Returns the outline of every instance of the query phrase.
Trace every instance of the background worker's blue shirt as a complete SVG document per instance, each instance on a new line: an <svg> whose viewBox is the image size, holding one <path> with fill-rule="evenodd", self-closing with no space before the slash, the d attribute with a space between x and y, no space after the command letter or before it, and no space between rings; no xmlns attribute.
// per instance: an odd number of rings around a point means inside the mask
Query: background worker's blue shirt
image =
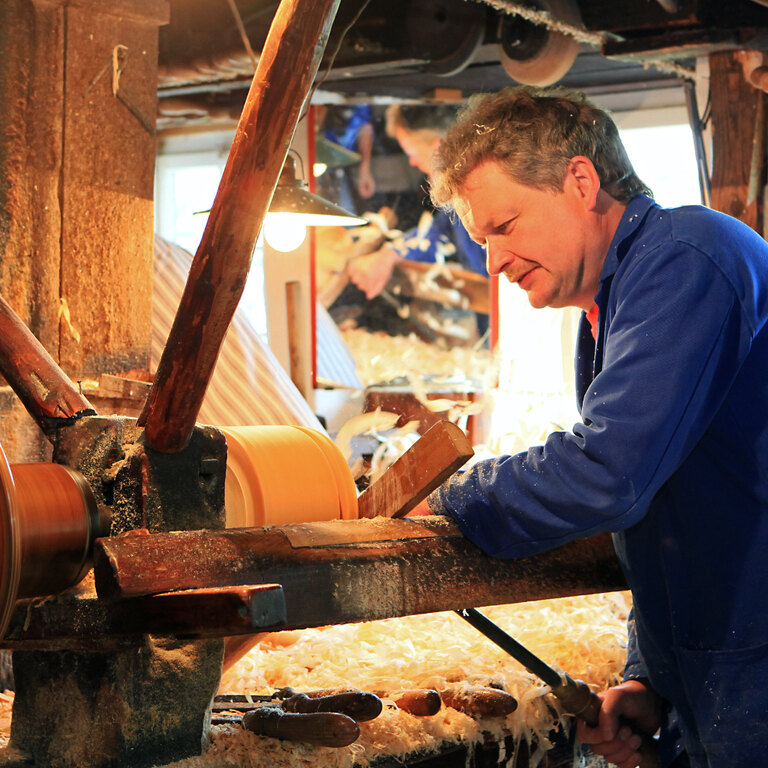
<svg viewBox="0 0 768 768"><path fill-rule="evenodd" d="M406 232L401 239L390 244L401 258L415 261L436 262L441 254L447 259L459 261L463 268L487 276L485 249L470 238L458 217L441 210L425 214L417 227Z"/></svg>
<svg viewBox="0 0 768 768"><path fill-rule="evenodd" d="M755 232L733 219L697 206L665 211L641 195L628 205L604 263L598 295L599 317L596 343L583 322L576 363L581 419L570 432L551 433L544 444L520 454L485 461L451 479L429 498L432 511L454 516L465 535L488 553L504 559L531 555L600 531L611 531L634 598L636 645L631 648L627 676L648 677L656 690L675 706L661 745L666 759L676 749L675 726L679 725L694 767L737 768L762 764L768 749L768 391L768 246Z"/></svg>

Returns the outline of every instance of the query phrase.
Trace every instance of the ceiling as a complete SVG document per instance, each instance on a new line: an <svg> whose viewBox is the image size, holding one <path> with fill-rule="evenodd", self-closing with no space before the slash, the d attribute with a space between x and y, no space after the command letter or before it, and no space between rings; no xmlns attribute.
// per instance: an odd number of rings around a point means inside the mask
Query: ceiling
<svg viewBox="0 0 768 768"><path fill-rule="evenodd" d="M715 51L748 48L768 51L768 0L525 0L526 5L567 23L564 35L518 16L493 8L514 6L509 0L341 0L324 58L313 102L410 100L423 101L457 100L477 91L493 91L519 81L545 85L552 81L593 94L679 87L682 72L692 72L697 56ZM160 30L160 114L183 120L202 116L238 116L254 72L234 15L225 0L171 0L171 22ZM272 0L234 0L252 49L258 54L278 4ZM571 29L579 31L579 43L572 36Z"/></svg>

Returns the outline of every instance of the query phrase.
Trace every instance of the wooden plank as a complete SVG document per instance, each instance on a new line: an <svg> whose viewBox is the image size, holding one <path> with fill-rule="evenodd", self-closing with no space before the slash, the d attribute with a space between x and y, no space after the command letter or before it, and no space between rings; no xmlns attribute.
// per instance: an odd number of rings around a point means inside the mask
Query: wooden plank
<svg viewBox="0 0 768 768"><path fill-rule="evenodd" d="M450 422L437 422L375 482L370 485L358 498L359 518L371 518L377 516L402 518L473 456L474 452L467 435L456 425Z"/></svg>
<svg viewBox="0 0 768 768"><path fill-rule="evenodd" d="M285 603L281 586L273 584L261 584L219 588L198 589L111 601L100 600L93 595L19 601L5 637L0 640L0 647L27 650L58 649L81 650L105 650L105 644L112 646L125 644L126 639L146 634L161 635L177 635L197 638L241 635L268 628L279 628L285 620Z"/></svg>
<svg viewBox="0 0 768 768"><path fill-rule="evenodd" d="M463 536L453 521L440 516L401 519L337 521L320 524L214 531L184 531L97 539L93 558L97 593L102 597L128 596L179 589L232 585L242 583L281 583L286 597L286 629L383 618L437 611L623 589L627 587L608 534L576 542L534 557L503 561L486 555ZM309 532L319 529L316 545L307 541ZM340 534L334 539L327 534L336 527ZM351 543L347 532L352 528L357 534Z"/></svg>
<svg viewBox="0 0 768 768"><path fill-rule="evenodd" d="M282 0L267 36L227 162L169 337L158 367L155 382L140 419L149 447L170 454L181 450L188 442L222 343L246 282L252 253L312 81L315 77L340 0Z"/></svg>
<svg viewBox="0 0 768 768"><path fill-rule="evenodd" d="M145 381L106 374L102 374L98 380L98 387L93 390L96 394L105 397L109 397L130 400L144 400L148 394L151 384Z"/></svg>

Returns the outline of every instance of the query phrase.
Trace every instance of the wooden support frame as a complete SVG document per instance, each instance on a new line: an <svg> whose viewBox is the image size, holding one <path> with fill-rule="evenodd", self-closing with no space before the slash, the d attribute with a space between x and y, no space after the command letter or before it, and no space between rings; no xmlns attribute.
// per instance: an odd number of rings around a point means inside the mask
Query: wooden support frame
<svg viewBox="0 0 768 768"><path fill-rule="evenodd" d="M264 584L210 589L189 590L115 601L102 601L93 595L80 596L76 594L56 601L37 599L21 601L17 604L8 632L0 641L0 647L22 650L68 650L105 652L137 642L144 642L142 635L182 636L189 638L218 637L251 634L256 631L279 629L285 620L285 603L281 586L273 584Z"/></svg>
<svg viewBox="0 0 768 768"><path fill-rule="evenodd" d="M174 589L265 582L281 583L286 596L288 629L354 621L369 620L459 608L623 589L627 586L608 534L592 537L534 557L502 562L485 554L463 536L453 521L440 516L410 518L401 520L380 518L220 531L185 531L97 539L94 556L97 594L106 598L135 596Z"/></svg>

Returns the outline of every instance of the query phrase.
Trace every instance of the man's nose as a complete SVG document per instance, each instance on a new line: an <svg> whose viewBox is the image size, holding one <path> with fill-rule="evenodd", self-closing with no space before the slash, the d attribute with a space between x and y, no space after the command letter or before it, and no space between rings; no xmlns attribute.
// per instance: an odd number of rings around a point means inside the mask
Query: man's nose
<svg viewBox="0 0 768 768"><path fill-rule="evenodd" d="M486 262L487 270L490 275L496 275L500 274L504 266L505 262L503 255L503 250L492 238L488 238L485 245L486 251Z"/></svg>

